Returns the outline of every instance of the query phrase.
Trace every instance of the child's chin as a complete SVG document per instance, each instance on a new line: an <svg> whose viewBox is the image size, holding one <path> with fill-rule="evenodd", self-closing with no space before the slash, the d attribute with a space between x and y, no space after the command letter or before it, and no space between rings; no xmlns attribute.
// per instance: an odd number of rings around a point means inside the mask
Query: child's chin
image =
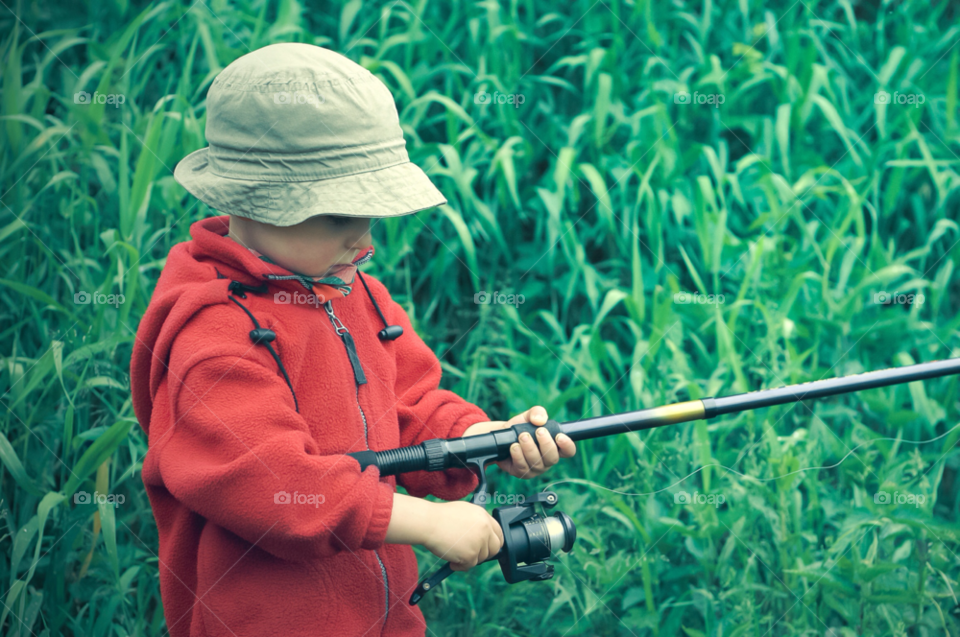
<svg viewBox="0 0 960 637"><path fill-rule="evenodd" d="M321 276L321 278L326 277L333 276L337 276L340 274L349 272L356 267L351 264L337 264L329 267Z"/></svg>

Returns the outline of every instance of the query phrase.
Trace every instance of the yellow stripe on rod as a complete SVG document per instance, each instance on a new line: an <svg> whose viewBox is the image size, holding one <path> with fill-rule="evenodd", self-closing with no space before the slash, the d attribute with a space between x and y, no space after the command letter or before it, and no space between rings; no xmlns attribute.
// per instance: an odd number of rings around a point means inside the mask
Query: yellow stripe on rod
<svg viewBox="0 0 960 637"><path fill-rule="evenodd" d="M653 419L660 420L665 424L671 424L703 419L705 418L705 408L702 400L694 400L656 407L651 410Z"/></svg>

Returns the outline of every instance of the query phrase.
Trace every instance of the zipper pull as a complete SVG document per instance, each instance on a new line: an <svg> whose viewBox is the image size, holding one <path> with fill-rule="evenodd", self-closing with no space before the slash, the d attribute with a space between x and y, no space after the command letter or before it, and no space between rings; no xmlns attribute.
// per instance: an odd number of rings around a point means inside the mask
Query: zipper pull
<svg viewBox="0 0 960 637"><path fill-rule="evenodd" d="M366 384L367 381L357 354L354 341L351 334L346 330L341 336L345 344L350 361L354 372L356 383L358 385Z"/></svg>
<svg viewBox="0 0 960 637"><path fill-rule="evenodd" d="M333 312L331 302L327 301L324 306L337 333L343 341L354 372L355 379L357 386L368 383L361 365L352 336L347 329Z"/></svg>

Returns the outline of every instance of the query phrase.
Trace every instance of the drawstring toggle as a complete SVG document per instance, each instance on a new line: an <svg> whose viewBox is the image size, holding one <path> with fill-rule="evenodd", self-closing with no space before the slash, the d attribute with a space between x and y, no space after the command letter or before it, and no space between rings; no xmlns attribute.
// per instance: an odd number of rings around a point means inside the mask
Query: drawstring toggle
<svg viewBox="0 0 960 637"><path fill-rule="evenodd" d="M245 292L265 293L269 290L266 283L259 286L252 286L244 284L239 281L231 281L227 289L232 293L237 295L244 299L247 299Z"/></svg>
<svg viewBox="0 0 960 637"><path fill-rule="evenodd" d="M261 344L273 342L276 338L276 335L274 331L266 328L256 328L249 333L250 337L255 344Z"/></svg>

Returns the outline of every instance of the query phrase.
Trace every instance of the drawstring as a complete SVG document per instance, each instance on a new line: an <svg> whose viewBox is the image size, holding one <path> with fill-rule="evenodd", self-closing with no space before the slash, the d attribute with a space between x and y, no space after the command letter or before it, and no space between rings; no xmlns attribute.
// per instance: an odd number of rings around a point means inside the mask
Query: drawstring
<svg viewBox="0 0 960 637"><path fill-rule="evenodd" d="M249 316L255 327L249 334L252 341L256 344L265 345L277 364L284 377L293 397L297 413L300 413L297 399L289 377L278 355L270 343L276 339L276 333L272 330L261 327L252 313L233 296L227 297L236 304ZM245 292L267 292L266 285L258 287L248 286L233 280L228 288L232 294L239 294L242 298L246 298Z"/></svg>
<svg viewBox="0 0 960 637"><path fill-rule="evenodd" d="M380 309L360 272L356 272L382 321L386 328L377 333L380 340L394 340L403 334L402 326L396 325L388 325L384 315Z"/></svg>
<svg viewBox="0 0 960 637"><path fill-rule="evenodd" d="M231 281L227 290L232 294L228 298L241 308L248 315L255 327L249 334L252 341L256 344L266 346L281 371L294 399L296 410L299 414L298 402L290 378L277 353L271 344L276 338L276 333L272 330L261 327L252 313L242 304L234 296L246 299L247 292L264 294L268 292L268 284L264 283L259 286L251 286L238 281ZM380 340L394 340L403 334L402 326L396 325L389 325L383 313L379 307L361 273L357 270L357 274L385 327L377 333ZM272 275L271 278L297 278L295 277L283 277ZM222 275L217 270L217 278L227 278Z"/></svg>

